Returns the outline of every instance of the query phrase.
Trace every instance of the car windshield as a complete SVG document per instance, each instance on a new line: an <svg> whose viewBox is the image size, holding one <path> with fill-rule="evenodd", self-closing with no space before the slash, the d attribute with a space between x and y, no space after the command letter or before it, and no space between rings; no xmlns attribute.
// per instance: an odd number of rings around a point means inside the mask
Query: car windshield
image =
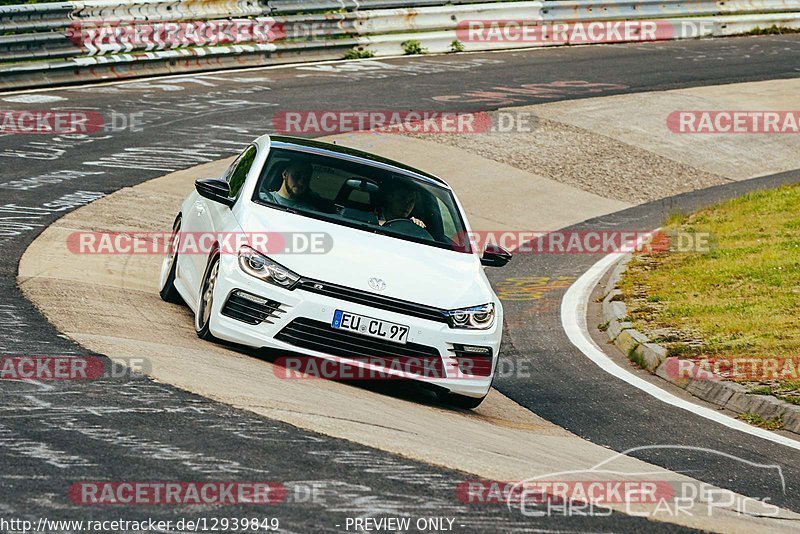
<svg viewBox="0 0 800 534"><path fill-rule="evenodd" d="M463 221L452 194L448 188L387 169L333 157L273 147L261 173L252 201L295 213L397 238L470 253L469 242Z"/></svg>

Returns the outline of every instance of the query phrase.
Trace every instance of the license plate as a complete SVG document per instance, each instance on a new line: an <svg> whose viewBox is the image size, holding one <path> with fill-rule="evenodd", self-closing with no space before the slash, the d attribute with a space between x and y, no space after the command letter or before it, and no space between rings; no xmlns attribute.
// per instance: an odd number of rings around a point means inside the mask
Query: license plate
<svg viewBox="0 0 800 534"><path fill-rule="evenodd" d="M409 327L391 322L368 317L347 312L340 310L335 310L332 325L333 329L340 329L355 332L367 336L383 339L402 344L406 344Z"/></svg>

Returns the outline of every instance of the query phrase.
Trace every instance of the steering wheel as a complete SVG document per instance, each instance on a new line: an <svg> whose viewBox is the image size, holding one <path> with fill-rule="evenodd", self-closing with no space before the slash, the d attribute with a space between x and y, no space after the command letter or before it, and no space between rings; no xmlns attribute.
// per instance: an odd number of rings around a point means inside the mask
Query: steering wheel
<svg viewBox="0 0 800 534"><path fill-rule="evenodd" d="M425 239L433 240L432 235L425 229L408 219L402 218L398 218L387 221L383 224L383 227L392 227L392 229L401 233L414 237Z"/></svg>

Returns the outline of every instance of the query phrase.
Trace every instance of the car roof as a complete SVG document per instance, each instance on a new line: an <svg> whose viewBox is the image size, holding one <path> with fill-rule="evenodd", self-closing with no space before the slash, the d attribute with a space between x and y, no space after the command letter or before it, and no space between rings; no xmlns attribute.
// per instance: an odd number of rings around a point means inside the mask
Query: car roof
<svg viewBox="0 0 800 534"><path fill-rule="evenodd" d="M302 138L286 136L267 136L270 147L291 149L358 162L364 163L402 174L449 189L451 188L445 181L434 175L399 162L370 153L356 149L339 145Z"/></svg>

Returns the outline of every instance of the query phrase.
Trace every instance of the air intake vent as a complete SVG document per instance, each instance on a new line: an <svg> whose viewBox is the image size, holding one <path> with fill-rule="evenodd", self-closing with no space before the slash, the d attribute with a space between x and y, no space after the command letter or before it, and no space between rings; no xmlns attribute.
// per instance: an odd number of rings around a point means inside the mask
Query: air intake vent
<svg viewBox="0 0 800 534"><path fill-rule="evenodd" d="M278 314L285 313L285 310L279 309L281 305L279 302L268 299L239 290L237 290L231 293L221 312L225 316L241 321L248 324L255 325L265 322L269 324L274 323L268 319L278 318Z"/></svg>
<svg viewBox="0 0 800 534"><path fill-rule="evenodd" d="M460 373L466 375L485 377L491 376L492 362L492 358L493 352L491 347L457 344L453 344L453 348L447 350L453 353L457 360Z"/></svg>

